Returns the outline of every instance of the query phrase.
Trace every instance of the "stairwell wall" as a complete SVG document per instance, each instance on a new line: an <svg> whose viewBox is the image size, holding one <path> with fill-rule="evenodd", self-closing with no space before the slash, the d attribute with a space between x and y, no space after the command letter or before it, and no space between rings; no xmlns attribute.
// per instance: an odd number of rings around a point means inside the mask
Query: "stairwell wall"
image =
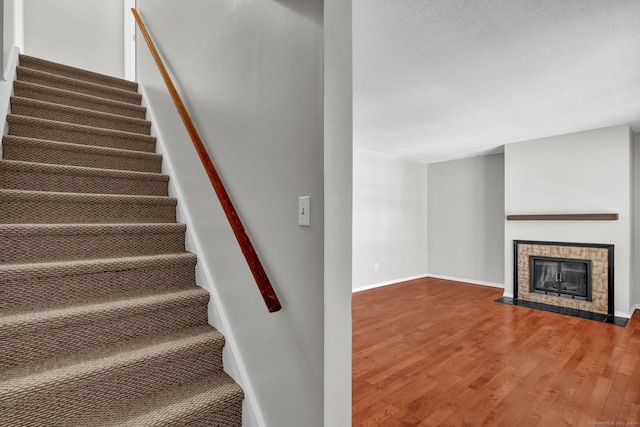
<svg viewBox="0 0 640 427"><path fill-rule="evenodd" d="M137 72L148 102L156 113L155 126L165 142L165 159L173 168L172 184L179 194L181 207L191 219L189 230L201 243L200 264L207 267L220 318L211 320L225 334L246 377L243 384L253 402L259 424L270 426L320 426L323 422L323 135L322 2L317 0L268 2L240 1L192 1L188 5L167 0L139 0L137 7L149 30L222 178L283 305L280 313L268 313L231 230L177 114L144 41L138 40ZM297 222L297 198L304 195L311 196L311 227L298 227Z"/></svg>
<svg viewBox="0 0 640 427"><path fill-rule="evenodd" d="M6 75L5 69L5 65L7 62L8 54L8 50L5 44L5 30L6 25L5 18L5 11L6 7L3 0L1 4L0 13L0 22L2 22L3 30L0 34L0 40L2 41L3 51L2 59L0 63L0 68L3 72L3 79ZM12 33L11 29L7 32Z"/></svg>
<svg viewBox="0 0 640 427"><path fill-rule="evenodd" d="M23 53L41 58L122 78L124 65L124 34L122 2L110 0L59 0L53 1L31 0L21 0L24 4L24 49Z"/></svg>
<svg viewBox="0 0 640 427"><path fill-rule="evenodd" d="M6 80L11 69L9 67L9 58L14 47L22 47L21 35L22 27L19 21L22 21L22 0L2 0L2 23L3 27L2 32L3 58L2 63L3 76Z"/></svg>

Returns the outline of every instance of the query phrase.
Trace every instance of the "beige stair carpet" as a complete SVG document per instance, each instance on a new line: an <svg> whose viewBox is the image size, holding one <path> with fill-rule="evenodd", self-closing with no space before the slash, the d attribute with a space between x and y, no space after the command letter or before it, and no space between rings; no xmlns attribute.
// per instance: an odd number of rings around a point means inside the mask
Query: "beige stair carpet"
<svg viewBox="0 0 640 427"><path fill-rule="evenodd" d="M222 369L224 337L207 323L208 292L195 285L196 255L185 251L185 225L176 223L176 200L168 196L168 176L161 173L162 156L155 153L155 142L135 83L32 57L21 55L17 72L0 167L0 411L0 427L71 426L240 426L243 391Z"/></svg>

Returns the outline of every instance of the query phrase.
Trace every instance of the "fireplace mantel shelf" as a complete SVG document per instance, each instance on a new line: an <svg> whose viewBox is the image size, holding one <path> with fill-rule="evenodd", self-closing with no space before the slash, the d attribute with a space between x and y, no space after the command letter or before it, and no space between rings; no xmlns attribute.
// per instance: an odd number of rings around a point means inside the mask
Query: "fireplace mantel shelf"
<svg viewBox="0 0 640 427"><path fill-rule="evenodd" d="M507 220L534 221L540 221L542 220L553 221L615 221L619 219L619 213L593 213L591 214L529 214L507 215Z"/></svg>

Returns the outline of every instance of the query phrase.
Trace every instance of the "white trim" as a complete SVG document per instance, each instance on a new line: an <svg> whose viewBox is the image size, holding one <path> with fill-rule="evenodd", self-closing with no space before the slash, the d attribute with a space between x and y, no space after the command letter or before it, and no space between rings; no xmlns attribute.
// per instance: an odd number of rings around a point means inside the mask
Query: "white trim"
<svg viewBox="0 0 640 427"><path fill-rule="evenodd" d="M380 287L396 284L403 282L428 277L425 274L403 278L396 279L392 280L364 286L355 288L352 289L352 293L360 292L363 291Z"/></svg>
<svg viewBox="0 0 640 427"><path fill-rule="evenodd" d="M14 33L14 42L16 47L18 47L21 52L25 52L24 45L24 33L25 35L24 26L24 0L14 0L14 13L13 17Z"/></svg>
<svg viewBox="0 0 640 427"><path fill-rule="evenodd" d="M614 316L617 317L623 318L630 319L635 309L635 306L631 308L630 312L614 311Z"/></svg>
<svg viewBox="0 0 640 427"><path fill-rule="evenodd" d="M9 54L7 68L7 76L5 80L0 80L0 115L2 122L2 134L7 135L8 131L7 115L10 111L10 98L13 93L13 88L16 77L16 68L18 64L20 49L17 47L13 47ZM0 161L2 158L2 141L0 137Z"/></svg>
<svg viewBox="0 0 640 427"><path fill-rule="evenodd" d="M618 317L629 319L634 315L635 310L640 310L640 304L636 304L632 306L631 306L630 310L628 313L619 311L615 311L614 314L617 318Z"/></svg>
<svg viewBox="0 0 640 427"><path fill-rule="evenodd" d="M221 299L210 273L210 268L207 264L206 258L200 256L196 265L196 283L210 292L211 298L209 305L209 322L225 336L226 344L223 350L223 364L226 373L242 386L246 398L243 404L243 426L247 427L255 425L259 427L266 427L267 425L247 369L232 331L228 326L230 322L224 307L220 303ZM151 120L151 135L157 138L156 149L157 153L164 154L162 165L162 172L171 176L169 183L169 195L176 198L180 201L184 199L183 193L176 184L181 178L177 175L172 173L174 169L171 158L167 156L165 148L166 140L154 125L157 121L152 106L146 103L147 96L146 89L143 85L139 85L139 91L143 96L142 105L147 107L147 120ZM178 203L176 211L177 221L187 223L187 228L185 244L186 250L197 254L202 252L202 246L198 235L190 233L192 221L188 205Z"/></svg>
<svg viewBox="0 0 640 427"><path fill-rule="evenodd" d="M428 277L433 278L453 281L471 284L486 286L504 289L504 285L495 283L466 279L458 278L447 276L428 274L419 275L396 279L363 286L352 289L352 293L354 293L376 288L396 284L407 281L419 279ZM513 294L507 293L506 292L502 295L513 298Z"/></svg>
<svg viewBox="0 0 640 427"><path fill-rule="evenodd" d="M471 284L486 286L504 289L504 285L502 284L495 283L468 279L452 277L440 275L428 274L428 277L440 279L453 281Z"/></svg>
<svg viewBox="0 0 640 427"><path fill-rule="evenodd" d="M508 298L514 299L512 298L514 298L514 294L511 292L506 292L506 290L503 294L503 297Z"/></svg>
<svg viewBox="0 0 640 427"><path fill-rule="evenodd" d="M136 7L136 0L123 0L124 8L123 18L124 36L124 79L132 81L136 81L136 24L131 9Z"/></svg>

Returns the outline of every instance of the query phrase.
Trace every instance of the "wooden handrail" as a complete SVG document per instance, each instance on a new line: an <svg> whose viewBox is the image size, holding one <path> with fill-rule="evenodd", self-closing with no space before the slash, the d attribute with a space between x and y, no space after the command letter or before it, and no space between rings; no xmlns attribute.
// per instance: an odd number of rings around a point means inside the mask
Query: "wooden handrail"
<svg viewBox="0 0 640 427"><path fill-rule="evenodd" d="M144 38L155 61L177 109L215 191L252 273L269 312L275 312L281 310L281 305L252 244L246 233L234 206L212 161L167 71L141 18L136 9L132 8L131 10Z"/></svg>

